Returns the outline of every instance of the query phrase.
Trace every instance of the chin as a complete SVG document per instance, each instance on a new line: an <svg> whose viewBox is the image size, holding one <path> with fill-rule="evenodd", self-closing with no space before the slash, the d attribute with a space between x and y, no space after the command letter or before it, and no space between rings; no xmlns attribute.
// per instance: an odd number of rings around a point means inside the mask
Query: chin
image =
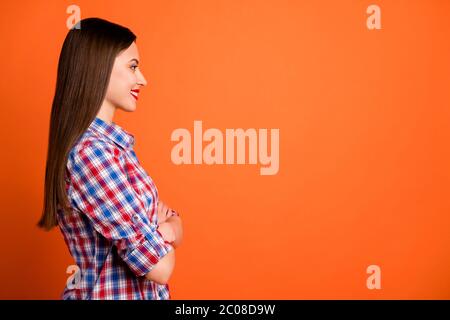
<svg viewBox="0 0 450 320"><path fill-rule="evenodd" d="M126 112L131 112L135 111L137 107L135 103L134 105L121 106L120 109Z"/></svg>
<svg viewBox="0 0 450 320"><path fill-rule="evenodd" d="M133 112L137 109L135 108L130 108L125 110L127 112Z"/></svg>

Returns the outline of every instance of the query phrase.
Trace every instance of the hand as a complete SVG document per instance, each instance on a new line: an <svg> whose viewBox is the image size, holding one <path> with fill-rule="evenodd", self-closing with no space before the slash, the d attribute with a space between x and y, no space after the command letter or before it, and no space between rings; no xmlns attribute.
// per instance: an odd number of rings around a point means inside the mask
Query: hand
<svg viewBox="0 0 450 320"><path fill-rule="evenodd" d="M161 234L164 240L170 243L172 243L176 238L175 232L173 228L170 223L160 223L157 229Z"/></svg>
<svg viewBox="0 0 450 320"><path fill-rule="evenodd" d="M160 223L164 223L167 219L168 213L169 215L169 210L168 206L161 201L159 201L158 204L157 208L157 212L158 222Z"/></svg>
<svg viewBox="0 0 450 320"><path fill-rule="evenodd" d="M166 205L166 204L161 201L158 201L157 212L158 221L159 223L163 223L172 215L172 211L175 211L171 209Z"/></svg>

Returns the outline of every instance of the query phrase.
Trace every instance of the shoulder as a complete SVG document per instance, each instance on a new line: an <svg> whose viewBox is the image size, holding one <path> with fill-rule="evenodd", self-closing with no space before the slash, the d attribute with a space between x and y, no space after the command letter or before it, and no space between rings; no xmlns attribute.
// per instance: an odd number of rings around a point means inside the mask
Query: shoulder
<svg viewBox="0 0 450 320"><path fill-rule="evenodd" d="M89 160L108 158L115 158L120 159L123 152L121 148L107 138L87 130L80 138L75 144L69 152L68 161L74 163L82 160L91 159Z"/></svg>

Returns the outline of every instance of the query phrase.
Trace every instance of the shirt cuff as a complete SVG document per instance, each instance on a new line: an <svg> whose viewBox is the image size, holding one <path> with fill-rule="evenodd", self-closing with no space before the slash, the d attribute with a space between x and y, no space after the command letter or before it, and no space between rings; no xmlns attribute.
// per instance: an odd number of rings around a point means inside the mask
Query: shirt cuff
<svg viewBox="0 0 450 320"><path fill-rule="evenodd" d="M174 249L173 246L166 242L165 241L159 231L156 229L150 234L148 233L143 236L137 246L127 252L123 258L124 262L126 263L136 276L140 277L145 275L152 270L157 263L168 253Z"/></svg>

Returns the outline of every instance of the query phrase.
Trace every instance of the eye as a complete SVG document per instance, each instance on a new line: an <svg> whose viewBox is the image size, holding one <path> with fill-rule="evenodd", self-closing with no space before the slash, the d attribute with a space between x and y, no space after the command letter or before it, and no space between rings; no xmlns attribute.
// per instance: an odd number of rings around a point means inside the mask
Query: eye
<svg viewBox="0 0 450 320"><path fill-rule="evenodd" d="M135 71L138 66L136 65L131 65L133 66L129 67Z"/></svg>

